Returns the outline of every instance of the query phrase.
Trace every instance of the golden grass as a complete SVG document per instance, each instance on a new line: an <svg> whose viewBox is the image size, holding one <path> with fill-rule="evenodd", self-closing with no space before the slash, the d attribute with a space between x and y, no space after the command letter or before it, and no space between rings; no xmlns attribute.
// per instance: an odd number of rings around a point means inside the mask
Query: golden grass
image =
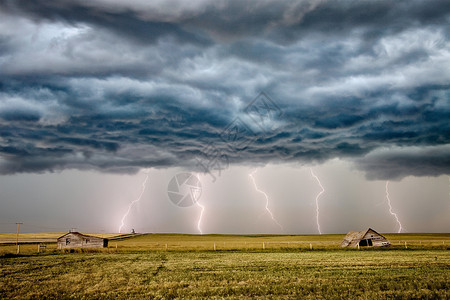
<svg viewBox="0 0 450 300"><path fill-rule="evenodd" d="M393 298L406 299L415 298L450 299L450 234L389 234L385 235L394 245L387 248L343 249L338 246L345 235L208 235L148 234L125 239L110 241L109 248L95 249L57 250L56 243L47 243L46 248L37 253L38 244L20 244L20 255L15 255L16 245L0 245L0 299L23 298L40 298L131 299L154 298L161 299L184 298L200 299L211 298L304 298L308 299L325 298L352 298L375 299ZM59 235L59 233L47 234L35 234L36 239ZM404 246L406 240L408 249Z"/></svg>
<svg viewBox="0 0 450 300"><path fill-rule="evenodd" d="M295 250L314 249L318 250L335 249L341 249L340 244L345 236L341 234L331 235L191 235L169 234L148 234L129 239L110 241L110 247L116 247L123 250L173 250L177 251L206 250L257 250L262 249ZM395 234L391 235L386 235L393 245L391 248L405 248L405 242L408 249L442 248L445 249L450 246L450 234L429 234L425 235L421 234L416 235L410 234Z"/></svg>
<svg viewBox="0 0 450 300"><path fill-rule="evenodd" d="M143 299L153 298L162 299L185 298L197 299L216 298L292 298L315 299L319 298L336 299L377 299L394 298L398 299L427 298L448 299L450 295L449 276L450 254L447 250L387 251L330 251L283 252L263 251L258 252L228 251L197 251L193 252L183 251L143 251L131 253L64 253L18 257L0 257L0 273L2 277L0 284L0 297L5 299L18 298L27 298Z"/></svg>

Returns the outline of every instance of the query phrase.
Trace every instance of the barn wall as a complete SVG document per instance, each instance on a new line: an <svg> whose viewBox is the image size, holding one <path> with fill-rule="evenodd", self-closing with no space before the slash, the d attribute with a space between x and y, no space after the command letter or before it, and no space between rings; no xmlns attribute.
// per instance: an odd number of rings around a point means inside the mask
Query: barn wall
<svg viewBox="0 0 450 300"><path fill-rule="evenodd" d="M382 243L388 242L386 238L385 238L379 234L371 230L369 230L364 237L364 239L372 239L372 244L373 242L374 246L376 245L385 245Z"/></svg>
<svg viewBox="0 0 450 300"><path fill-rule="evenodd" d="M98 238L100 237L87 236L74 233L70 233L57 239L58 240L58 249L82 248L100 248L107 247L108 243L106 239Z"/></svg>
<svg viewBox="0 0 450 300"><path fill-rule="evenodd" d="M373 246L387 246L391 244L387 241L388 240L383 239L384 240L373 241Z"/></svg>
<svg viewBox="0 0 450 300"><path fill-rule="evenodd" d="M387 239L382 236L376 232L369 230L365 235L363 238L364 239L371 239L372 241L372 246L386 246L390 244Z"/></svg>

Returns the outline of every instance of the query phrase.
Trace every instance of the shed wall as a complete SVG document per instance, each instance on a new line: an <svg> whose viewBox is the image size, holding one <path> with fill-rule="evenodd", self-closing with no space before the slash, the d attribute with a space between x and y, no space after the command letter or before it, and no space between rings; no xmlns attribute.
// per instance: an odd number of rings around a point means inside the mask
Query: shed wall
<svg viewBox="0 0 450 300"><path fill-rule="evenodd" d="M108 240L104 239L98 237L90 236L74 233L69 233L57 239L58 249L82 248L102 248L108 246Z"/></svg>

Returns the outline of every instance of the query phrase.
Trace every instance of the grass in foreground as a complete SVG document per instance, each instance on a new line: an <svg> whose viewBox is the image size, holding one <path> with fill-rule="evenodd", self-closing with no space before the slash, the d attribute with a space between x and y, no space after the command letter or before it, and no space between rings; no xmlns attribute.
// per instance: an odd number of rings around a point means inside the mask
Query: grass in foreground
<svg viewBox="0 0 450 300"><path fill-rule="evenodd" d="M447 250L387 251L349 251L261 252L209 251L188 252L168 251L159 251L128 253L79 253L9 257L0 257L0 298L34 298L38 297L61 298L73 297L78 298L187 298L225 297L238 298L261 297L314 298L437 298L446 299L450 298L450 254Z"/></svg>

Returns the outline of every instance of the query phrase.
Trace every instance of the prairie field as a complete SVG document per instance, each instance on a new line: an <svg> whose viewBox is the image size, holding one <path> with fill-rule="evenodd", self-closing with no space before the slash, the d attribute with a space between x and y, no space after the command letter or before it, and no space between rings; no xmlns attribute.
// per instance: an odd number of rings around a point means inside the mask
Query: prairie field
<svg viewBox="0 0 450 300"><path fill-rule="evenodd" d="M388 248L342 249L338 246L344 235L317 235L294 236L252 235L246 236L224 235L187 235L151 234L110 241L109 248L68 252L56 250L56 245L49 243L43 252L37 253L37 244L20 245L21 254L15 254L15 245L0 245L0 299L22 299L38 298L132 299L151 298L162 299L185 298L203 299L208 298L342 298L382 299L386 298L403 299L415 298L430 299L450 299L450 234L402 234L384 235L394 244Z"/></svg>

